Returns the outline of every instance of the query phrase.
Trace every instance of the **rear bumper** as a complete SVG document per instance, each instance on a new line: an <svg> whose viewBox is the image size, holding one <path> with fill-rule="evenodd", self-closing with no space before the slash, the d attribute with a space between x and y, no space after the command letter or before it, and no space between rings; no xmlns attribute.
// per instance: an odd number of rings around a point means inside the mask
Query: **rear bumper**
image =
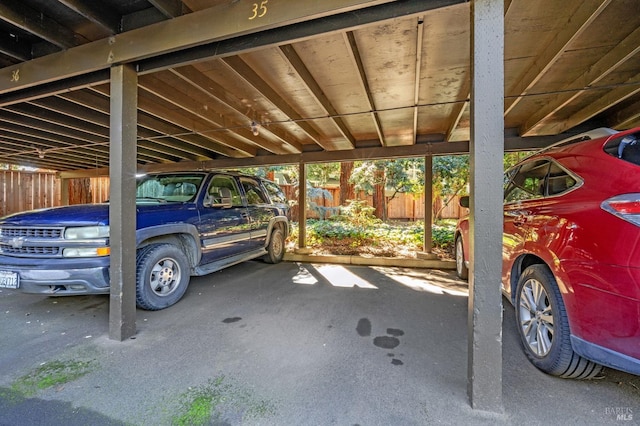
<svg viewBox="0 0 640 426"><path fill-rule="evenodd" d="M66 295L99 294L105 294L109 292L109 258L87 259L50 259L42 260L9 258L5 256L0 256L0 270L15 272L19 274L19 288L16 290L24 293L41 294L61 296Z"/></svg>

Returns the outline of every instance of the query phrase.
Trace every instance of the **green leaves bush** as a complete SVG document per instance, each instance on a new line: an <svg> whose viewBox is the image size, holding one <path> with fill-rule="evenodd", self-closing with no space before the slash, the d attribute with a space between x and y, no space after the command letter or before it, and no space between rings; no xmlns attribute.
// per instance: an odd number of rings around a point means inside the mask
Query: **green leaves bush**
<svg viewBox="0 0 640 426"><path fill-rule="evenodd" d="M309 219L306 226L307 246L311 248L320 248L330 252L332 247L339 249L339 254L344 254L345 246L353 250L353 254L360 253L364 247L385 247L385 253L393 252L420 251L424 248L424 223L420 221L407 223L385 223L373 215L374 208L368 206L365 201L351 200L348 205L340 209L340 215L331 216L328 220L321 220ZM448 220L440 222L432 226L432 237L433 247L441 250L447 253L452 251L455 226L455 221ZM298 234L298 224L292 223L291 241L297 244Z"/></svg>

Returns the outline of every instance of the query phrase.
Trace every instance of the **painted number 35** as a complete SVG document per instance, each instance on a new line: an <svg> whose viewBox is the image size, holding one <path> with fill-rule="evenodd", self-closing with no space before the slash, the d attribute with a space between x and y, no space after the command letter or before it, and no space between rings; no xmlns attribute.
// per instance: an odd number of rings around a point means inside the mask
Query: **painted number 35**
<svg viewBox="0 0 640 426"><path fill-rule="evenodd" d="M249 20L252 20L256 18L260 18L264 17L267 13L267 6L268 0L263 0L260 4L256 3L253 3L252 14L249 18Z"/></svg>

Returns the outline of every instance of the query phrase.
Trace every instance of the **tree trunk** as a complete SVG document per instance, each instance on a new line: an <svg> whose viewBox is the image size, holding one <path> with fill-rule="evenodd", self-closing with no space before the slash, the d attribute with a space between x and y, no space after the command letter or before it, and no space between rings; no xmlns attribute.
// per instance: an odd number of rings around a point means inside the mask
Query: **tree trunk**
<svg viewBox="0 0 640 426"><path fill-rule="evenodd" d="M354 162L340 162L340 194L339 205L346 205L348 200L353 200L356 198L355 193L354 184L349 181L354 166Z"/></svg>
<svg viewBox="0 0 640 426"><path fill-rule="evenodd" d="M375 216L383 220L386 220L386 208L385 185L385 173L384 169L376 169L374 177L375 184L374 188L373 199L373 206L375 210L374 212Z"/></svg>
<svg viewBox="0 0 640 426"><path fill-rule="evenodd" d="M78 204L86 204L94 202L92 199L91 182L90 178L80 178L76 179L69 179L69 205Z"/></svg>

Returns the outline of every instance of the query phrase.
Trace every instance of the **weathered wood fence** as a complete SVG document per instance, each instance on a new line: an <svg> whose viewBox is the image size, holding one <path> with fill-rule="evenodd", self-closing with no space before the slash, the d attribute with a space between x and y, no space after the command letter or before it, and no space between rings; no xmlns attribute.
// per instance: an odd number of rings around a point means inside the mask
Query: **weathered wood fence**
<svg viewBox="0 0 640 426"><path fill-rule="evenodd" d="M399 193L388 202L387 214L389 220L407 220L411 221L424 219L424 195L417 197L411 194ZM317 198L310 200L320 206L325 207L336 207L343 204L340 199L340 188L336 187L323 188L330 193L332 197ZM458 219L462 214L461 208L459 204L459 198L455 197L443 209L440 216L444 219ZM290 185L281 185L288 199L295 199L296 195L297 187ZM369 206L373 206L373 196L360 191L356 196L357 199L366 201ZM440 211L445 201L441 199L436 199L433 204L434 212ZM314 211L307 211L307 218L317 218L320 216ZM292 218L297 218L297 206L293 206Z"/></svg>
<svg viewBox="0 0 640 426"><path fill-rule="evenodd" d="M15 171L0 171L0 216L3 216L14 213L39 208L50 207L60 205L60 181L54 173Z"/></svg>
<svg viewBox="0 0 640 426"><path fill-rule="evenodd" d="M0 216L4 216L12 213L34 209L61 205L61 181L54 173L40 172L10 171L0 171ZM69 187L69 204L99 203L109 199L109 180L106 176L98 178L72 179L68 181ZM410 194L399 194L388 202L388 219L393 220L419 220L424 218L424 196L416 197ZM335 207L341 205L339 188L335 187L326 188L332 197L311 200L321 207ZM460 207L456 198L447 205L441 214L441 218L458 218L461 214ZM289 185L281 185L289 199L296 199L296 187ZM364 200L372 206L372 196L361 193L357 194L358 199ZM438 211L443 204L443 200L437 198L434 202L434 211ZM314 211L308 211L307 216L311 218L318 218L318 214ZM293 217L297 217L297 206L294 206Z"/></svg>

